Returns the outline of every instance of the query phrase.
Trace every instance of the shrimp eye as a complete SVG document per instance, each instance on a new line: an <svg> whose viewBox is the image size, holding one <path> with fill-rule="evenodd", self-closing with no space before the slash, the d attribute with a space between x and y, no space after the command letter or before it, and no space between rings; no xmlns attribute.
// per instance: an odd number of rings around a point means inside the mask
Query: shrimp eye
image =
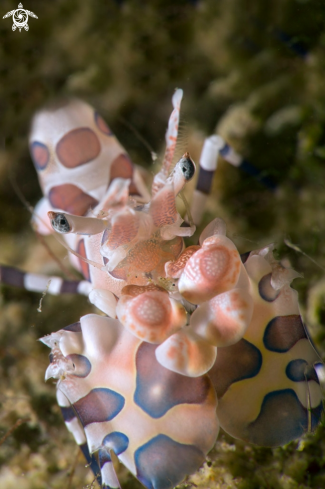
<svg viewBox="0 0 325 489"><path fill-rule="evenodd" d="M67 219L64 214L57 213L53 219L51 219L51 223L54 229L58 232L64 234L64 233L68 233L71 229L70 225Z"/></svg>
<svg viewBox="0 0 325 489"><path fill-rule="evenodd" d="M183 157L181 161L181 169L184 176L187 181L189 181L193 176L195 172L195 165L189 155L187 155Z"/></svg>

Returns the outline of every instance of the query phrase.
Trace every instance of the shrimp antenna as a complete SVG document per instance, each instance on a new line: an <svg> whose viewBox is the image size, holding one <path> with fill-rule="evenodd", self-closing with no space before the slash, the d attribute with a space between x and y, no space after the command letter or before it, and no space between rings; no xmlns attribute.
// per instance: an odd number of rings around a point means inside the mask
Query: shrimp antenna
<svg viewBox="0 0 325 489"><path fill-rule="evenodd" d="M13 173L12 168L9 168L8 173L8 177L11 185L16 195L23 205L30 213L32 215L36 215L39 220L44 224L45 224L44 220L40 216L36 214L34 208L27 200L18 185L15 177ZM78 276L73 273L74 272L70 272L52 250L42 235L35 230L36 237L41 243L47 251L51 257L57 264L62 271L69 279L74 279ZM53 236L57 239L56 235Z"/></svg>
<svg viewBox="0 0 325 489"><path fill-rule="evenodd" d="M325 268L318 263L311 257L295 244L291 243L289 239L284 239L284 243L290 248L297 252L302 254L303 255L307 258L319 268L324 271L325 271Z"/></svg>
<svg viewBox="0 0 325 489"><path fill-rule="evenodd" d="M157 152L154 151L152 147L148 142L139 132L135 127L124 118L120 116L118 119L121 123L125 125L128 129L134 133L137 138L144 146L149 152L151 156L152 162L155 162L157 159Z"/></svg>
<svg viewBox="0 0 325 489"><path fill-rule="evenodd" d="M76 256L81 260L101 270L103 270L104 267L105 266L98 263L88 259L83 256L71 248L58 233L55 236L56 238L68 251Z"/></svg>
<svg viewBox="0 0 325 489"><path fill-rule="evenodd" d="M14 175L11 167L9 167L8 172L8 177L12 187L18 198L27 210L32 214L34 213L34 208L27 200L18 185Z"/></svg>

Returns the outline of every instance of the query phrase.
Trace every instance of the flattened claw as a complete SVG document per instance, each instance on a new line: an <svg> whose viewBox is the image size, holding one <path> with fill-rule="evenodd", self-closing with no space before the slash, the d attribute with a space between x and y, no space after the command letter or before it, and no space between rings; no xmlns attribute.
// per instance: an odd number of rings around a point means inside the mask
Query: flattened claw
<svg viewBox="0 0 325 489"><path fill-rule="evenodd" d="M198 377L208 372L212 367L215 361L217 354L217 349L206 341L188 329L182 330L171 336L156 348L156 357L159 363L166 368L177 373L190 377Z"/></svg>
<svg viewBox="0 0 325 489"><path fill-rule="evenodd" d="M244 336L245 332L251 321L254 307L253 300L248 290L237 288L216 296L208 302L198 307L191 316L191 329L202 338L211 344L216 346L223 347L236 343Z"/></svg>
<svg viewBox="0 0 325 489"><path fill-rule="evenodd" d="M143 340L152 343L161 343L186 324L187 318L186 310L180 303L169 298L168 294L164 291L158 290L149 290L135 297L127 295L122 296L118 303L116 311L118 317L122 324L127 328L130 333Z"/></svg>
<svg viewBox="0 0 325 489"><path fill-rule="evenodd" d="M180 292L185 299L194 304L199 304L207 301L211 299L216 295L231 289L235 286L238 280L241 268L241 262L239 254L235 246L230 239L221 235L217 235L206 239L203 243L202 248L192 255L187 262L178 284Z"/></svg>

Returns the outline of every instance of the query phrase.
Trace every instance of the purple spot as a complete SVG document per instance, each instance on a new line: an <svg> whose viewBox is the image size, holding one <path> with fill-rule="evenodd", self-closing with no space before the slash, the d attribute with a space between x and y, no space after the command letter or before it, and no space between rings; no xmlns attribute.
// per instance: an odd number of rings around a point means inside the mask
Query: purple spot
<svg viewBox="0 0 325 489"><path fill-rule="evenodd" d="M64 330L74 332L81 332L81 326L80 322L76 322L72 324L65 327Z"/></svg>
<svg viewBox="0 0 325 489"><path fill-rule="evenodd" d="M75 372L72 374L77 377L84 378L88 376L90 372L92 367L90 362L85 356L78 354L70 354L65 358L69 358L73 363L74 369L75 367Z"/></svg>
<svg viewBox="0 0 325 489"><path fill-rule="evenodd" d="M308 381L313 380L319 384L319 381L313 366L308 364L305 360L301 359L297 359L289 362L286 368L286 374L288 378L294 382Z"/></svg>
<svg viewBox="0 0 325 489"><path fill-rule="evenodd" d="M274 447L286 444L293 440L302 436L308 429L308 410L302 406L295 392L291 389L285 389L271 392L265 396L258 417L248 425L247 436L244 440L263 446ZM323 410L322 401L319 406L310 410L311 422L311 429L315 429L320 419Z"/></svg>
<svg viewBox="0 0 325 489"><path fill-rule="evenodd" d="M155 355L155 350L157 346L144 342L139 347L136 357L136 369L137 373L136 382L136 390L134 396L134 402L153 418L158 418L162 416L170 409L176 405L184 403L189 404L203 404L207 397L212 386L207 375L195 378L187 377L171 371L161 366L157 361ZM156 386L160 387L157 393Z"/></svg>
<svg viewBox="0 0 325 489"><path fill-rule="evenodd" d="M33 160L35 166L37 170L44 170L47 166L49 161L49 157L50 157L49 151L46 145L40 142L36 141L35 141L31 143L30 148L31 156Z"/></svg>
<svg viewBox="0 0 325 489"><path fill-rule="evenodd" d="M272 287L271 282L271 280L272 274L270 273L262 277L258 285L259 291L259 293L262 298L263 299L268 302L273 302L279 295L281 291L280 290L276 290Z"/></svg>
<svg viewBox="0 0 325 489"><path fill-rule="evenodd" d="M124 397L112 390L105 388L95 388L85 396L74 403L74 408L83 426L96 422L103 422L112 420L123 408L125 403Z"/></svg>
<svg viewBox="0 0 325 489"><path fill-rule="evenodd" d="M193 445L187 445L179 443L165 435L161 434L152 439L148 442L137 449L134 456L137 472L137 477L142 484L149 489L172 489L183 480L186 476L196 471L205 462L205 457L201 450Z"/></svg>
<svg viewBox="0 0 325 489"><path fill-rule="evenodd" d="M262 365L262 355L259 349L247 340L242 339L234 345L218 349L216 361L214 365L208 374L216 390L218 399L221 399L231 385L235 382L254 377L259 373Z"/></svg>
<svg viewBox="0 0 325 489"><path fill-rule="evenodd" d="M76 417L76 414L72 406L64 407L62 406L61 408L60 406L61 412L65 422L69 422L74 418Z"/></svg>
<svg viewBox="0 0 325 489"><path fill-rule="evenodd" d="M286 316L278 316L272 319L268 324L265 330L263 340L265 348L273 352L283 353L289 350L301 339L307 338L301 319L301 315L290 315Z"/></svg>
<svg viewBox="0 0 325 489"><path fill-rule="evenodd" d="M120 432L112 432L103 438L102 444L105 448L99 449L99 460L101 469L106 462L112 462L109 450L113 450L113 451L117 456L124 452L128 448L129 442L128 437L124 434Z"/></svg>

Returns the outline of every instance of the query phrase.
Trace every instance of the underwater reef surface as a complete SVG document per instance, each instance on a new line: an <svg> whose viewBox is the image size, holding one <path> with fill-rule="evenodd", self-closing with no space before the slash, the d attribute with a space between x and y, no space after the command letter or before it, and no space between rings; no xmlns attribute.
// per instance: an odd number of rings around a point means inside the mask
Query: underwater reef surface
<svg viewBox="0 0 325 489"><path fill-rule="evenodd" d="M34 111L58 97L79 97L94 105L109 124L134 161L154 173L157 169L164 150L164 135L171 106L170 100L176 86L184 89L181 119L181 145L197 162L205 135L218 133L240 154L274 184L272 191L254 177L220 159L203 225L216 216L226 220L228 234L242 253L275 242L278 257L288 260L304 276L293 283L299 294L302 312L316 346L324 358L325 348L325 55L325 10L322 0L280 0L248 1L241 0L151 1L117 0L82 2L76 0L48 2L29 1L23 6L36 14L38 19L29 18L29 32L11 31L11 18L0 21L0 262L32 271L62 275L62 271L32 230L27 202L34 206L41 194L28 149L29 124ZM66 429L56 402L53 382L44 383L44 374L48 361L48 350L36 339L75 321L92 308L84 297L43 297L41 312L37 311L42 295L0 286L0 488L5 489L68 489L91 487L93 476ZM322 423L316 432L284 447L273 449L249 446L222 433L202 470L190 478L188 483L200 488L279 489L319 489L325 487L325 430ZM123 489L141 488L140 484L120 465L118 472ZM67 265L66 252L55 239L47 240L56 255ZM159 156L155 165L138 132ZM1 2L2 15L16 7L12 0ZM301 249L286 246L284 239Z"/></svg>

